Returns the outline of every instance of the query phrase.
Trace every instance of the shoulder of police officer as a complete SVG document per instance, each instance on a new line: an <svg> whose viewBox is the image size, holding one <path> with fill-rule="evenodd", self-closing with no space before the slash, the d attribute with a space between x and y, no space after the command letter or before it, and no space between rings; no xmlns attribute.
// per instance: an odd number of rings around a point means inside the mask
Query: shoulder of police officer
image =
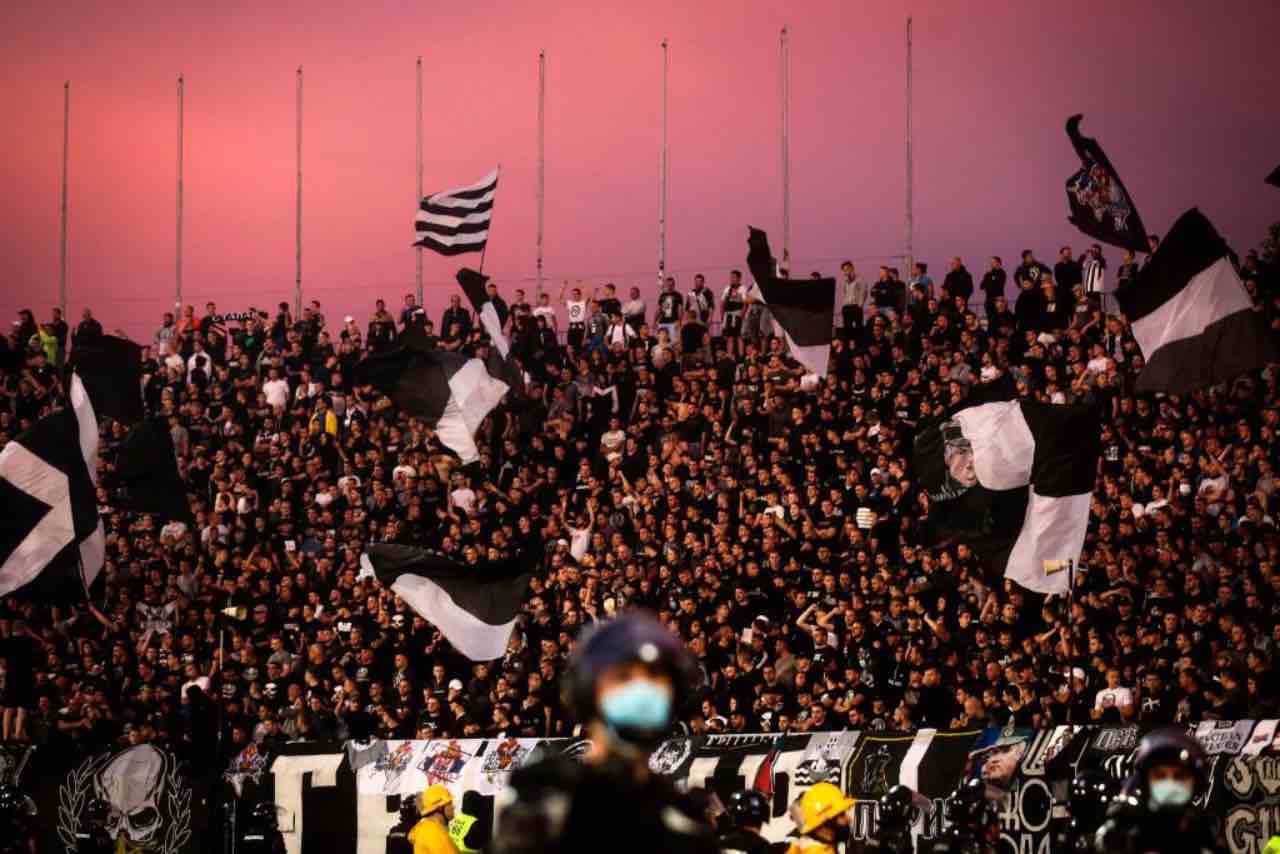
<svg viewBox="0 0 1280 854"><path fill-rule="evenodd" d="M769 854L772 850L771 843L758 834L746 829L737 828L720 835L717 839L717 844L722 854L730 854L730 852L741 852L741 854Z"/></svg>
<svg viewBox="0 0 1280 854"><path fill-rule="evenodd" d="M504 854L558 850L574 839L607 830L628 851L631 843L640 844L639 833L662 837L662 846L671 851L717 851L712 835L693 803L663 778L654 776L640 782L604 768L582 764L568 757L555 756L523 767L514 772L504 793L497 835L490 850Z"/></svg>

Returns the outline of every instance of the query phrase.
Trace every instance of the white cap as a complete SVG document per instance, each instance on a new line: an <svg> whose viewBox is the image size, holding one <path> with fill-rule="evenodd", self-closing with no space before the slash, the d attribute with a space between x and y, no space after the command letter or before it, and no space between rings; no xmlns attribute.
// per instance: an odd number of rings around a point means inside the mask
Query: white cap
<svg viewBox="0 0 1280 854"><path fill-rule="evenodd" d="M354 317L350 315L348 315L344 317L344 322L347 323L353 323L354 321Z"/></svg>
<svg viewBox="0 0 1280 854"><path fill-rule="evenodd" d="M448 688L451 690L462 690L464 686L460 680L455 678L451 680L448 684Z"/></svg>

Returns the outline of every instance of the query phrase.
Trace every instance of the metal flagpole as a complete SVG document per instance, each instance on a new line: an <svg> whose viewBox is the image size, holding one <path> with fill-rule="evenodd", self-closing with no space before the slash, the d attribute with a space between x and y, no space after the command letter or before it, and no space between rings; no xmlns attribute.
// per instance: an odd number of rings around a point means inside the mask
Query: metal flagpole
<svg viewBox="0 0 1280 854"><path fill-rule="evenodd" d="M184 193L184 77L180 73L177 83L178 111L177 156L176 232L175 305L176 314L180 316L183 297L182 291L183 257L183 215Z"/></svg>
<svg viewBox="0 0 1280 854"><path fill-rule="evenodd" d="M905 200L905 232L906 276L911 277L911 269L914 263L913 242L913 163L912 140L912 19L908 16L906 28L906 177Z"/></svg>
<svg viewBox="0 0 1280 854"><path fill-rule="evenodd" d="M658 281L660 288L665 275L667 243L668 164L668 43L665 37L661 44L663 55L662 90L662 131L660 161L660 200L659 223Z"/></svg>
<svg viewBox="0 0 1280 854"><path fill-rule="evenodd" d="M536 291L539 296L543 288L543 251L544 229L545 179L545 91L546 61L545 50L539 52L538 112L537 149L537 201L536 258Z"/></svg>
<svg viewBox="0 0 1280 854"><path fill-rule="evenodd" d="M66 310L68 209L68 172L69 150L69 92L70 84L67 80L64 84L64 125L61 194L60 269L59 304L64 320L67 316Z"/></svg>
<svg viewBox="0 0 1280 854"><path fill-rule="evenodd" d="M296 186L296 201L295 266L295 318L300 317L302 296L302 140L303 68L299 66L296 73L296 165L297 169Z"/></svg>
<svg viewBox="0 0 1280 854"><path fill-rule="evenodd" d="M492 226L495 207L491 208L488 229L488 235L482 248L478 272L482 273L484 265L485 257L487 250L487 245L492 232ZM500 182L501 168L501 164L499 163L496 170L497 176L495 180L495 185Z"/></svg>
<svg viewBox="0 0 1280 854"><path fill-rule="evenodd" d="M788 29L784 25L780 35L780 70L782 193L782 265L789 269L790 263L789 249L790 245L790 203L789 113L790 85L789 44Z"/></svg>
<svg viewBox="0 0 1280 854"><path fill-rule="evenodd" d="M423 102L422 57L418 56L416 66L416 111L417 131L416 154L416 178L417 176L415 207L420 204L423 197ZM416 281L418 306L425 311L424 304L423 275L423 247L418 246L416 260Z"/></svg>

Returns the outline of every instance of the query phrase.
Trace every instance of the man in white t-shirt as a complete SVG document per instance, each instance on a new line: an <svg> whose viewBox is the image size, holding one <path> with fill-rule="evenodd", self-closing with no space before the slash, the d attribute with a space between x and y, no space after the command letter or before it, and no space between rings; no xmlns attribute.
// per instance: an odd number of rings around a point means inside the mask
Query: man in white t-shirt
<svg viewBox="0 0 1280 854"><path fill-rule="evenodd" d="M1120 720L1128 720L1133 716L1135 709L1134 689L1121 686L1121 672L1115 668L1111 668L1106 672L1107 686L1097 692L1092 716L1096 719L1104 720L1108 718L1115 719L1117 715L1108 712L1113 709L1117 711Z"/></svg>
<svg viewBox="0 0 1280 854"><path fill-rule="evenodd" d="M470 487L468 479L460 473L455 473L455 488L450 494L452 505L468 514L473 512L477 498L476 494Z"/></svg>
<svg viewBox="0 0 1280 854"><path fill-rule="evenodd" d="M280 378L277 368L270 368L268 378L263 385L263 392L269 405L278 410L283 410L288 405L289 391L288 381Z"/></svg>

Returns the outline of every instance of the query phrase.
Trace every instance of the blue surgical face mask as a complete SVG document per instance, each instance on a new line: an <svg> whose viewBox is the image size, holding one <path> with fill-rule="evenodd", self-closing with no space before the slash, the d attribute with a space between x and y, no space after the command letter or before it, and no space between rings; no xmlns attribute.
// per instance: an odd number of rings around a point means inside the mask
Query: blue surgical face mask
<svg viewBox="0 0 1280 854"><path fill-rule="evenodd" d="M669 725L672 708L671 689L647 679L635 679L607 693L600 702L600 709L603 720L613 728L655 731L664 729Z"/></svg>
<svg viewBox="0 0 1280 854"><path fill-rule="evenodd" d="M1150 784L1149 798L1151 807L1155 809L1180 807L1188 803L1192 796L1192 787L1185 782L1169 779L1161 779Z"/></svg>

